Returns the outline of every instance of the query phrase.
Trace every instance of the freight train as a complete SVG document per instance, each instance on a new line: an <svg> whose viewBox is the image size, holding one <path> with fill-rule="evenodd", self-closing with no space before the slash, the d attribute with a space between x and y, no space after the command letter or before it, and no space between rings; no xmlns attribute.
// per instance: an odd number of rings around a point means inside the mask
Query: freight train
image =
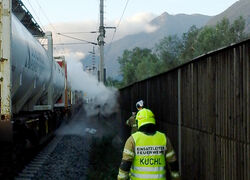
<svg viewBox="0 0 250 180"><path fill-rule="evenodd" d="M42 143L51 136L60 123L82 105L83 92L77 91L72 91L67 76L67 65L63 57L53 58L53 47L52 32L45 33L46 40L48 45L47 49L38 41L15 15L11 8L12 1L8 0L1 0L0 3L0 39L0 103L0 140L1 148L0 152L2 157L2 152L8 150L11 146L11 149L17 149L16 147L23 149L36 146ZM24 16L29 15L26 11ZM1 156L0 161L3 159Z"/></svg>

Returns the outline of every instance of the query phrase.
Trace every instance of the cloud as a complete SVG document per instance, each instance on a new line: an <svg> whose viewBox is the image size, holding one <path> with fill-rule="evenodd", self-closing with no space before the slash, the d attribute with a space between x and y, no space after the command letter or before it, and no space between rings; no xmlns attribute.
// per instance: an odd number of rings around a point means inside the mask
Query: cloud
<svg viewBox="0 0 250 180"><path fill-rule="evenodd" d="M77 60L81 59L87 55L89 51L91 51L93 45L89 44L83 44L86 42L72 39L71 38L59 35L56 33L61 33L72 37L93 42L97 42L98 33L87 33L89 32L98 31L99 26L99 22L93 21L82 21L84 22L61 23L56 23L43 27L47 30L52 31L53 35L54 45L55 43L54 49L54 53L56 56L60 55L64 55L70 59ZM152 19L156 17L156 15L149 13L138 13L121 21L118 28L117 28L115 36L114 41L122 38L129 35L141 32L152 33L158 28L149 24ZM106 36L105 41L107 44L110 43L113 36L114 30L110 29L106 29ZM105 26L117 26L120 20L105 22ZM71 44L65 45L68 43L84 43L82 44ZM71 32L80 32L75 34L67 34Z"/></svg>
<svg viewBox="0 0 250 180"><path fill-rule="evenodd" d="M150 33L156 32L155 31L159 28L156 26L152 26L154 25L147 24L145 27L145 32Z"/></svg>
<svg viewBox="0 0 250 180"><path fill-rule="evenodd" d="M155 16L155 15L150 13L146 13L142 12L143 13L138 13L133 16L127 18L125 21L139 23L144 22L142 23L147 23L152 20Z"/></svg>
<svg viewBox="0 0 250 180"><path fill-rule="evenodd" d="M158 28L149 24L152 19L156 17L156 15L149 13L138 13L133 16L127 18L121 21L121 22L117 30L116 36L115 39L116 40L120 39L127 35L135 34L141 32L147 32L147 33L155 31ZM115 20L114 24L118 24L120 22L116 21ZM108 38L113 36L108 36L107 39L110 40L110 39Z"/></svg>

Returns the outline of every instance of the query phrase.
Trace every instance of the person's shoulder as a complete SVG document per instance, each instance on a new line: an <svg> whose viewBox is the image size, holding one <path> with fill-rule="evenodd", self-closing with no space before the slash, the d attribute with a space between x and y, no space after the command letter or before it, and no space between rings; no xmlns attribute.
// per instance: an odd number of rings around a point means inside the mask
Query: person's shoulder
<svg viewBox="0 0 250 180"><path fill-rule="evenodd" d="M137 131L131 135L134 141L135 141L143 135L144 135L144 133L140 131Z"/></svg>
<svg viewBox="0 0 250 180"><path fill-rule="evenodd" d="M136 136L142 133L141 131L137 131L130 136Z"/></svg>
<svg viewBox="0 0 250 180"><path fill-rule="evenodd" d="M165 136L167 138L168 138L167 135L168 134L160 131L155 131L158 133Z"/></svg>
<svg viewBox="0 0 250 180"><path fill-rule="evenodd" d="M133 115L131 115L129 119L130 120L136 119L135 118L135 116Z"/></svg>
<svg viewBox="0 0 250 180"><path fill-rule="evenodd" d="M127 139L126 143L134 143L135 141L132 135Z"/></svg>
<svg viewBox="0 0 250 180"><path fill-rule="evenodd" d="M161 131L157 130L156 132L160 133L161 134L165 134L165 135L167 134Z"/></svg>

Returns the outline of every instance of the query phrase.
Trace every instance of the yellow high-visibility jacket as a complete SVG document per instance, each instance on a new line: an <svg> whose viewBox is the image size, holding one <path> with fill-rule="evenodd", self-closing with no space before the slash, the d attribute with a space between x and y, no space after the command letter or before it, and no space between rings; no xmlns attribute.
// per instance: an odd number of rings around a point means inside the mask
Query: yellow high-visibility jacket
<svg viewBox="0 0 250 180"><path fill-rule="evenodd" d="M147 180L151 179L160 180L164 180L166 179L165 175L166 173L165 169L168 163L176 161L176 156L170 141L164 134L157 131L154 135L147 135L142 132L138 131L130 136L126 142L123 153L122 161L130 161L132 165L130 171L125 171L120 168L119 173L117 179L120 180L128 180L129 178L132 180ZM170 170L172 179L180 179L179 172L174 172Z"/></svg>

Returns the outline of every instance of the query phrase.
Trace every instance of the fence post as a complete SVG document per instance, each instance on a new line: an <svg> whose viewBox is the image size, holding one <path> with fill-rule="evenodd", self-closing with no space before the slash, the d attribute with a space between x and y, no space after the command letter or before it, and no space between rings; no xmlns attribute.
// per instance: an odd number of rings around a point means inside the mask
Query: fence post
<svg viewBox="0 0 250 180"><path fill-rule="evenodd" d="M178 153L179 167L180 175L181 173L181 68L179 68L178 71Z"/></svg>

